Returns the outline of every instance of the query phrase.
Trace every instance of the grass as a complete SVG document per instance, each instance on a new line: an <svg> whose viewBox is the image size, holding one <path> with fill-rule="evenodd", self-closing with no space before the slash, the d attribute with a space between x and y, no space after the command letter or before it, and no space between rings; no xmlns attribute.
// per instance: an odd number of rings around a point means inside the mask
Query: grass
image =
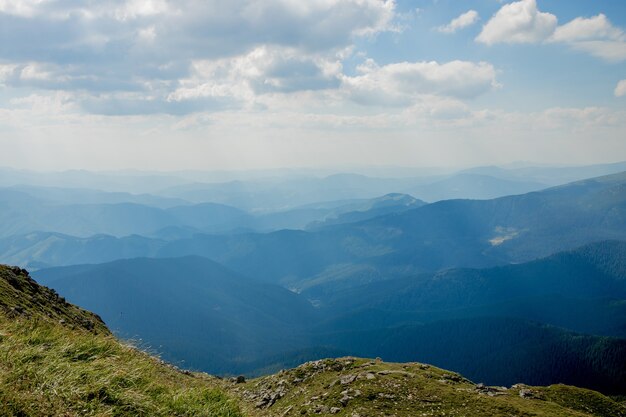
<svg viewBox="0 0 626 417"><path fill-rule="evenodd" d="M237 404L221 389L221 381L205 375L186 373L164 364L157 359L130 346L124 345L109 335L97 335L84 330L71 329L44 319L10 319L0 314L0 416L212 416L237 417L242 415Z"/></svg>

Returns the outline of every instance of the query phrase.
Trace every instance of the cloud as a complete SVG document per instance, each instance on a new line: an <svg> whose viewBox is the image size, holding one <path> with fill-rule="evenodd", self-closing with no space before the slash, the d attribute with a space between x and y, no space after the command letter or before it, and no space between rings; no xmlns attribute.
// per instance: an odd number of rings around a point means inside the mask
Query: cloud
<svg viewBox="0 0 626 417"><path fill-rule="evenodd" d="M564 25L557 27L550 41L559 42L571 42L582 41L605 40L624 40L624 34L622 30L613 26L604 14L599 15L589 18L578 17Z"/></svg>
<svg viewBox="0 0 626 417"><path fill-rule="evenodd" d="M548 38L554 31L557 25L557 18L554 14L540 12L537 7L536 0L522 0L505 5L484 25L480 34L476 37L476 41L489 45L500 43L535 43L540 42Z"/></svg>
<svg viewBox="0 0 626 417"><path fill-rule="evenodd" d="M618 82L614 91L614 95L617 97L622 97L626 96L626 79L622 80Z"/></svg>
<svg viewBox="0 0 626 417"><path fill-rule="evenodd" d="M108 102L130 112L138 111L142 103L152 111L168 110L185 95L196 95L197 106L176 106L176 110L211 108L223 100L203 100L209 97L222 97L221 93L240 85L257 94L328 88L337 85L337 56L351 47L357 38L373 36L382 31L395 30L395 0L312 0L304 2L293 0L233 0L226 2L215 0L105 0L98 2L39 0L0 0L0 62L3 66L0 72L0 84L10 87L73 91L91 94L90 100L80 100L88 111L105 111ZM197 63L221 69L214 80L200 78ZM257 74L246 73L236 67L247 63L257 70ZM232 77L235 87L223 80ZM234 73L224 77L224 71ZM228 105L240 98L240 93Z"/></svg>
<svg viewBox="0 0 626 417"><path fill-rule="evenodd" d="M0 0L0 13L10 14L12 15L28 17L33 16L36 12L38 7L46 3L46 0Z"/></svg>
<svg viewBox="0 0 626 417"><path fill-rule="evenodd" d="M536 0L522 0L504 6L484 25L480 34L476 37L476 41L490 45L498 43L559 43L567 45L572 49L580 51L610 62L620 62L626 60L626 35L623 30L612 25L608 18L603 13L589 18L578 17L563 25L557 27L557 17L549 13L545 13L538 10Z"/></svg>
<svg viewBox="0 0 626 417"><path fill-rule="evenodd" d="M573 49L588 53L593 56L609 61L617 62L626 60L626 35L620 28L614 27L604 14L600 14L589 18L579 17L561 26L557 27L554 33L548 40L549 42L564 43L568 45Z"/></svg>
<svg viewBox="0 0 626 417"><path fill-rule="evenodd" d="M581 51L610 62L621 62L626 60L626 42L622 41L586 41L582 42L575 42L568 45L573 49Z"/></svg>
<svg viewBox="0 0 626 417"><path fill-rule="evenodd" d="M15 76L18 66L14 64L0 64L0 86L6 85L5 84L5 83L10 82Z"/></svg>
<svg viewBox="0 0 626 417"><path fill-rule="evenodd" d="M58 63L81 60L94 54L119 51L122 58L130 54L160 59L165 55L193 59L228 56L241 53L262 44L272 44L295 47L305 50L316 50L347 47L355 37L372 35L391 28L395 14L395 2L390 0L313 0L302 2L291 0L233 0L226 2L215 0L182 0L176 1L154 0L105 0L98 3L36 0L16 2L24 6L5 6L3 14L2 4L12 4L13 0L0 0L0 24L4 29L2 37L10 35L13 42L1 51L2 58L21 58L27 60L38 60L43 56ZM140 51L136 50L136 35L140 30L149 33L151 26L156 28L155 35L159 42L158 46ZM13 9L29 11L20 14L10 13Z"/></svg>
<svg viewBox="0 0 626 417"><path fill-rule="evenodd" d="M474 10L470 10L455 18L446 25L441 26L436 29L442 33L451 34L456 32L461 29L468 27L476 23L479 19L479 14Z"/></svg>
<svg viewBox="0 0 626 417"><path fill-rule="evenodd" d="M433 95L463 99L473 98L485 93L498 86L496 79L496 70L491 64L484 62L475 63L466 61L453 61L441 64L435 61L427 62L404 62L379 66L373 60L369 60L358 68L360 75L352 77L344 75L342 88L354 102L367 105L381 105L404 106L408 105L421 95Z"/></svg>
<svg viewBox="0 0 626 417"><path fill-rule="evenodd" d="M339 87L342 66L338 56L331 57L321 54L306 55L293 48L260 46L246 54L235 57L216 60L199 60L193 62L191 76L180 81L178 88L167 96L167 100L171 103L210 97L231 97L242 101L253 102L256 96L268 93L289 93L298 91L319 90Z"/></svg>

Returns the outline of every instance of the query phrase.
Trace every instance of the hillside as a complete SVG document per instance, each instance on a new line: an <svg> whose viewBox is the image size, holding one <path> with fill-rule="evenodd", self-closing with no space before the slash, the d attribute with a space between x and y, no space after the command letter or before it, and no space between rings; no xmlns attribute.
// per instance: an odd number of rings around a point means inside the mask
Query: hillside
<svg viewBox="0 0 626 417"><path fill-rule="evenodd" d="M491 387L471 382L461 375L421 363L387 363L377 360L344 357L310 362L293 369L235 386L232 392L244 400L243 407L251 415L270 416L326 415L371 417L456 416L491 416L495 417L516 416L607 416L618 417L626 415L626 408L595 392L563 385L555 385L548 387L533 387L518 383L511 387Z"/></svg>
<svg viewBox="0 0 626 417"><path fill-rule="evenodd" d="M353 416L474 415L504 416L513 415L626 417L626 408L607 397L592 391L561 385L546 387L515 386L510 388L486 386L474 383L457 374L420 363L397 364L354 358L320 360L269 376L240 383L222 380L208 375L182 371L116 340L94 315L64 302L51 291L35 283L23 270L0 265L0 414L4 416L94 416L98 415L133 416L269 416L324 415ZM95 325L81 326L82 321L90 321Z"/></svg>
<svg viewBox="0 0 626 417"><path fill-rule="evenodd" d="M69 303L54 291L46 287L41 286L30 277L27 271L18 267L8 267L0 265L0 310L6 318L17 319L21 318L34 319L44 318L48 321L56 321L67 326L80 329L99 334L110 334L102 319L94 314Z"/></svg>
<svg viewBox="0 0 626 417"><path fill-rule="evenodd" d="M402 362L419 360L463 373L466 377L493 385L511 385L521 381L538 385L562 383L593 389L611 395L626 395L626 340L613 338L584 335L526 320L501 317L482 317L480 318L447 320L425 323L413 323L369 330L339 331L316 335L318 341L348 352L352 355L369 357L380 356L386 360Z"/></svg>
<svg viewBox="0 0 626 417"><path fill-rule="evenodd" d="M408 278L388 279L323 294L326 309L343 311L352 309L375 308L408 311L434 312L446 310L460 310L501 303L516 303L558 295L570 299L617 300L626 299L626 241L606 241L594 243L525 263L480 269L458 268L423 274ZM308 297L320 294L311 286L301 293ZM626 319L618 323L626 328ZM573 314L575 311L567 311L563 314ZM557 322L563 318L554 317Z"/></svg>
<svg viewBox="0 0 626 417"><path fill-rule="evenodd" d="M315 311L305 299L279 286L261 283L241 276L205 258L190 256L173 259L157 259L141 258L122 260L96 265L81 265L48 269L35 272L35 277L43 284L53 287L71 301L99 313L110 328L124 338L140 339L143 344L159 351L168 361L214 373L240 373L252 371L248 363L266 355L274 355L306 346L309 341L305 331L310 327Z"/></svg>
<svg viewBox="0 0 626 417"><path fill-rule="evenodd" d="M9 417L28 416L177 416L236 417L242 415L237 404L221 388L219 380L205 375L183 372L115 339L95 315L67 303L50 290L35 283L24 270L0 266L0 415Z"/></svg>
<svg viewBox="0 0 626 417"><path fill-rule="evenodd" d="M213 373L259 375L330 355L380 356L391 361L425 360L438 366L456 370L485 383L510 385L520 380L539 385L563 382L609 393L626 394L626 369L619 364L626 363L626 266L626 242L608 241L596 243L526 263L483 269L454 269L396 279L374 275L371 269L346 266L349 279L336 279L342 272L338 270L328 277L319 276L296 294L277 285L243 277L208 259L195 257L120 260L103 264L51 268L34 272L35 278L58 291L70 300L98 313L119 336L136 339L158 351L169 361Z"/></svg>
<svg viewBox="0 0 626 417"><path fill-rule="evenodd" d="M329 319L317 325L315 340L359 356L381 356L388 360L403 361L419 359L464 373L468 377L494 384L510 384L520 380L536 384L563 382L607 392L622 393L626 383L626 302L625 242L607 241L592 244L526 263L483 269L454 269L407 278L380 280L351 287L337 287L332 291L325 286L306 288L301 294L315 299L321 315Z"/></svg>

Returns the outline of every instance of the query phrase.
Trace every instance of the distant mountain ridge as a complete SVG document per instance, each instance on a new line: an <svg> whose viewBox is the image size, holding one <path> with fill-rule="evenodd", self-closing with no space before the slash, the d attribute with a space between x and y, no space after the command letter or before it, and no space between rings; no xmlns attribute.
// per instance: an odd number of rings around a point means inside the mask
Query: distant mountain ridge
<svg viewBox="0 0 626 417"><path fill-rule="evenodd" d="M626 239L626 173L574 183L538 192L489 200L448 200L426 205L399 213L394 213L359 222L327 227L316 232L284 231L265 234L250 234L231 236L199 236L170 242L158 251L157 256L195 254L211 258L249 276L297 287L299 282L304 282L336 265L346 263L371 265L385 275L410 274L459 266L470 267L483 267L514 262L523 262L600 240ZM265 259L274 259L274 263L267 265Z"/></svg>
<svg viewBox="0 0 626 417"><path fill-rule="evenodd" d="M450 309L461 309L483 304L559 294L566 297L605 298L626 298L626 241L604 241L587 245L573 250L561 252L531 262L481 269L451 269L407 278L384 280L327 294L329 306L338 305L345 309L348 304L354 308L385 308L392 307L397 310L416 311L432 311ZM302 293L306 296L313 290L309 289Z"/></svg>
<svg viewBox="0 0 626 417"><path fill-rule="evenodd" d="M92 241L64 236L60 241L50 242L42 247L36 236L49 240L49 235L35 235L12 237L0 241L0 253L5 253L5 261L27 265L58 265L58 259L70 263L103 262L122 257L146 256L171 257L198 255L212 259L248 276L297 288L303 282L332 271L342 264L362 265L376 269L376 274L389 275L410 274L453 267L484 267L515 262L523 262L600 240L626 239L626 173L574 183L537 192L488 200L448 200L413 208L399 205L400 211L350 223L332 225L313 231L285 230L268 233L243 232L227 235L197 234L193 229L179 228L151 239L131 237L106 238L110 252L100 250ZM136 240L142 240L139 250L133 250ZM79 252L68 251L68 247L79 247ZM275 261L268 265L267 258Z"/></svg>
<svg viewBox="0 0 626 417"><path fill-rule="evenodd" d="M393 212L400 212L425 204L409 196L384 196L371 199L351 200L343 202L329 202L326 208L302 208L263 214L255 214L227 205L209 202L193 204L181 200L144 195L135 195L124 193L105 193L92 190L58 189L29 187L0 189L0 238L12 237L33 233L49 232L84 238L96 235L105 234L122 238L136 234L148 237L190 236L203 233L264 232L282 229L304 229L308 224L327 221L337 224L370 218Z"/></svg>
<svg viewBox="0 0 626 417"><path fill-rule="evenodd" d="M174 363L184 363L188 367L220 373L249 371L245 365L250 358L274 355L307 346L306 330L312 323L314 310L306 300L281 287L260 283L240 276L208 259L192 256L173 259L158 259L140 258L115 261L99 265L78 265L44 270L33 275L41 282L56 289L72 302L98 312L110 328L123 337L132 339L139 338Z"/></svg>

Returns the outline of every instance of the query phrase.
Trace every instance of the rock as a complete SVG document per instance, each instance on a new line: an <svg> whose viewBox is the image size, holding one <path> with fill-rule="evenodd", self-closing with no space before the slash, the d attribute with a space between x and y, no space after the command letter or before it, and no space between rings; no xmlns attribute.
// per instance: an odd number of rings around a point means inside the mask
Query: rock
<svg viewBox="0 0 626 417"><path fill-rule="evenodd" d="M443 378L454 382L462 382L463 380L463 378L456 374L445 374L444 373Z"/></svg>
<svg viewBox="0 0 626 417"><path fill-rule="evenodd" d="M349 384L355 381L357 376L352 374L350 375L342 375L340 378L340 383L343 385Z"/></svg>
<svg viewBox="0 0 626 417"><path fill-rule="evenodd" d="M321 406L317 406L313 411L314 413L319 414L327 414L330 412L330 408L328 406L322 405Z"/></svg>
<svg viewBox="0 0 626 417"><path fill-rule="evenodd" d="M242 375L240 375L235 378L235 383L239 384L241 383L245 383L246 381L245 377Z"/></svg>
<svg viewBox="0 0 626 417"><path fill-rule="evenodd" d="M475 386L476 391L481 394L487 395L491 397L499 395L505 395L508 389L509 388L503 387L492 387L486 386L482 383L480 383Z"/></svg>
<svg viewBox="0 0 626 417"><path fill-rule="evenodd" d="M533 391L529 390L531 389L524 389L526 388L519 390L519 396L522 398L532 398L534 395Z"/></svg>
<svg viewBox="0 0 626 417"><path fill-rule="evenodd" d="M259 400L255 405L256 408L263 408L268 403L269 399L268 399L262 398L264 399Z"/></svg>
<svg viewBox="0 0 626 417"><path fill-rule="evenodd" d="M413 377L416 375L410 372L397 370L381 370L383 371L378 371L377 374L383 376L395 374L398 375L402 375L408 377Z"/></svg>
<svg viewBox="0 0 626 417"><path fill-rule="evenodd" d="M336 407L331 407L330 409L330 413L332 414L336 414L340 412L341 410L340 408Z"/></svg>

